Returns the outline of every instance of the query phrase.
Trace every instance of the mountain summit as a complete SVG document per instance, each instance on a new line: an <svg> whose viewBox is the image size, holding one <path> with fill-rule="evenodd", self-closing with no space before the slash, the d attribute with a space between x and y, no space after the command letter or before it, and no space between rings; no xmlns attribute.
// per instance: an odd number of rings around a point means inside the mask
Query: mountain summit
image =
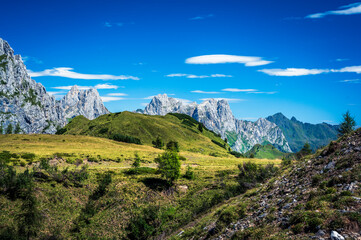
<svg viewBox="0 0 361 240"><path fill-rule="evenodd" d="M22 133L55 133L57 128L62 127L67 123L66 119L79 115L83 115L89 119L93 119L103 114L110 113L103 104L97 90L93 89L80 91L75 85L61 101L57 101L54 97L47 93L44 86L30 78L20 55L14 55L14 51L6 41L0 38L0 123L5 130L10 124L14 127L18 124Z"/></svg>
<svg viewBox="0 0 361 240"><path fill-rule="evenodd" d="M275 146L280 150L286 152L291 152L291 150L286 139L281 130L277 125L265 119L261 118L254 122L244 121L236 119L233 114L227 101L223 99L208 99L200 104L194 103L186 103L185 101L178 99L169 97L165 94L160 94L153 97L150 103L145 107L144 114L155 115L164 115L168 113L180 113L187 114L203 124L208 128L220 134L223 139L227 138L229 143L233 150L241 152L245 152L251 149L256 144L262 144L269 143Z"/></svg>
<svg viewBox="0 0 361 240"><path fill-rule="evenodd" d="M72 118L79 115L82 115L90 120L94 119L104 114L108 114L111 113L107 110L102 101L97 90L92 88L87 90L80 90L75 84L71 89L61 101L61 104L65 112L65 118Z"/></svg>

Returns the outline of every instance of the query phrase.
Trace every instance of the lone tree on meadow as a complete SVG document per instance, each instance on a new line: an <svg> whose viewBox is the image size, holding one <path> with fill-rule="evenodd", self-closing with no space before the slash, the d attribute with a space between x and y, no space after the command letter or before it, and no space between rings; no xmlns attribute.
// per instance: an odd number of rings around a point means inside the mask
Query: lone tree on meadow
<svg viewBox="0 0 361 240"><path fill-rule="evenodd" d="M13 127L11 123L7 126L5 133L6 131L6 134L12 134L13 132Z"/></svg>
<svg viewBox="0 0 361 240"><path fill-rule="evenodd" d="M135 153L135 159L132 165L132 167L137 168L139 168L140 167L141 159L139 155L137 154L139 153Z"/></svg>
<svg viewBox="0 0 361 240"><path fill-rule="evenodd" d="M179 143L176 141L169 141L166 146L166 150L174 151L178 152L180 151L179 147Z"/></svg>
<svg viewBox="0 0 361 240"><path fill-rule="evenodd" d="M312 153L312 150L310 144L307 142L306 142L303 147L300 151L296 153L297 158L300 159L303 157Z"/></svg>
<svg viewBox="0 0 361 240"><path fill-rule="evenodd" d="M158 163L158 169L162 176L163 177L165 177L168 183L173 184L175 180L176 180L180 177L181 161L180 163L178 152L174 151L166 150L163 154L158 156L155 160L156 163Z"/></svg>
<svg viewBox="0 0 361 240"><path fill-rule="evenodd" d="M22 130L21 129L19 122L18 122L15 127L14 133L17 134L21 133Z"/></svg>
<svg viewBox="0 0 361 240"><path fill-rule="evenodd" d="M338 131L339 132L339 136L342 136L351 132L355 130L356 123L354 117L352 116L351 115L349 111L348 111L344 114L343 115L343 120L340 125L340 127Z"/></svg>
<svg viewBox="0 0 361 240"><path fill-rule="evenodd" d="M158 136L156 140L154 141L152 141L153 146L156 148L162 149L164 147L164 143L162 139Z"/></svg>

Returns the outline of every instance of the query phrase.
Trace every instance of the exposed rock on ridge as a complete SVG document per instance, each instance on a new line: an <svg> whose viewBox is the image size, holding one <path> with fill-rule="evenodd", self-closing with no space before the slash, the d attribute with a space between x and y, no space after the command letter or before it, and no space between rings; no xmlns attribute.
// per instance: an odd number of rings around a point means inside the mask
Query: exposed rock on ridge
<svg viewBox="0 0 361 240"><path fill-rule="evenodd" d="M14 51L7 42L0 38L0 123L5 130L10 123L15 127L18 123L23 133L55 133L58 127L62 127L67 123L66 118L70 118L81 114L90 119L93 119L103 114L108 113L101 100L98 93L95 89L84 91L79 91L75 94L76 87L60 102L47 93L43 85L34 81L28 74L20 55L14 55Z"/></svg>
<svg viewBox="0 0 361 240"><path fill-rule="evenodd" d="M78 89L78 88L75 84L61 101L61 106L63 107L66 119L72 118L79 115L82 115L90 120L94 119L104 114L109 114L109 111L105 107L96 89L90 89L82 91Z"/></svg>
<svg viewBox="0 0 361 240"><path fill-rule="evenodd" d="M164 115L168 113L181 113L186 114L201 122L208 128L222 135L222 138L227 138L233 150L245 152L252 148L256 144L271 143L283 152L292 152L285 137L281 129L276 124L272 123L265 119L260 118L256 122L252 122L239 120L234 117L227 101L225 100L210 99L198 104L194 102L188 104L181 100L169 97L165 94L159 94L153 98L144 110L144 114L155 115Z"/></svg>

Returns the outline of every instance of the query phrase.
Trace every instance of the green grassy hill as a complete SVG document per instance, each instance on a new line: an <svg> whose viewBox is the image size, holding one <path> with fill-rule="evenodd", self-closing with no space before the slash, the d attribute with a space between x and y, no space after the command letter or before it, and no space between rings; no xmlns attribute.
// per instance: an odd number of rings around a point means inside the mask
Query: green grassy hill
<svg viewBox="0 0 361 240"><path fill-rule="evenodd" d="M315 150L319 148L327 145L331 141L337 139L338 135L338 125L332 125L325 123L318 124L314 124L304 123L299 121L293 116L290 120L281 113L278 113L273 115L266 118L269 121L274 123L281 128L287 140L292 151L295 152L299 152L307 141L310 144L312 149Z"/></svg>
<svg viewBox="0 0 361 240"><path fill-rule="evenodd" d="M271 144L264 145L256 144L256 145L252 147L252 149L245 153L246 158L247 157L249 157L253 154L254 158L263 159L280 159L287 154L280 151L275 147Z"/></svg>
<svg viewBox="0 0 361 240"><path fill-rule="evenodd" d="M152 116L129 112L114 113L101 116L93 120L89 120L82 116L75 117L64 128L59 131L60 134L85 135L108 138L112 139L115 134L119 134L139 139L143 145L152 145L152 141L159 137L166 143L170 141L178 141L181 150L186 151L222 156L228 155L228 145L216 134L203 127L200 132L199 122L188 116L181 114L168 114L165 116Z"/></svg>

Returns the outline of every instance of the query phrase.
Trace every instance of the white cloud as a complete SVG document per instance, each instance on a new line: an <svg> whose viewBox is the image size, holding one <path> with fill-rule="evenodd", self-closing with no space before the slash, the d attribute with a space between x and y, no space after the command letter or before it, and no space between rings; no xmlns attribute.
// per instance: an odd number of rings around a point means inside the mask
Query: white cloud
<svg viewBox="0 0 361 240"><path fill-rule="evenodd" d="M119 97L113 97L105 96L101 96L102 101L104 102L117 101L121 100L125 100L125 98Z"/></svg>
<svg viewBox="0 0 361 240"><path fill-rule="evenodd" d="M219 74L203 75L186 74L184 73L172 73L174 74L169 74L165 76L168 77L184 77L193 79L196 78L201 78L199 79L206 78L217 78L234 77L231 75Z"/></svg>
<svg viewBox="0 0 361 240"><path fill-rule="evenodd" d="M209 94L217 94L220 92L208 92L200 90L195 90L190 92L194 93Z"/></svg>
<svg viewBox="0 0 361 240"><path fill-rule="evenodd" d="M77 86L79 90L87 90L92 88L99 89L116 89L119 87L115 85L111 85L107 83L105 84L98 84L94 86ZM73 86L74 85L68 85L70 86L65 86L51 87L54 89L66 90L70 90Z"/></svg>
<svg viewBox="0 0 361 240"><path fill-rule="evenodd" d="M296 68L288 68L284 69L262 69L257 71L273 76L298 76L313 75L330 72L330 70L328 69L314 69Z"/></svg>
<svg viewBox="0 0 361 240"><path fill-rule="evenodd" d="M189 74L177 73L173 73L175 74L169 74L165 76L167 77L181 77L186 76Z"/></svg>
<svg viewBox="0 0 361 240"><path fill-rule="evenodd" d="M43 61L35 57L27 56L23 56L21 57L24 63L32 62L38 64L43 64Z"/></svg>
<svg viewBox="0 0 361 240"><path fill-rule="evenodd" d="M106 22L105 21L104 26L110 28L114 26L121 27L125 24L121 22L111 23L113 22Z"/></svg>
<svg viewBox="0 0 361 240"><path fill-rule="evenodd" d="M88 74L78 73L73 71L72 72L73 68L63 67L58 67L60 68L47 69L43 71L38 72L34 72L30 70L28 70L28 74L32 77L51 76L62 77L76 79L97 80L128 80L126 79L135 80L139 80L139 78L138 77L122 75L116 76L117 75L99 74Z"/></svg>
<svg viewBox="0 0 361 240"><path fill-rule="evenodd" d="M247 101L246 99L242 99L230 98L203 98L199 100L206 101L207 101L211 99L220 100L226 100L228 102L235 102L233 103L238 102Z"/></svg>
<svg viewBox="0 0 361 240"><path fill-rule="evenodd" d="M106 95L110 96L126 96L129 94L121 93L110 93Z"/></svg>
<svg viewBox="0 0 361 240"><path fill-rule="evenodd" d="M357 14L361 14L361 3L360 2L356 3L355 3L343 6L338 10L328 11L320 13L311 14L305 17L308 18L312 18L310 19L318 18L322 18L328 15L348 15Z"/></svg>
<svg viewBox="0 0 361 240"><path fill-rule="evenodd" d="M248 94L265 94L272 95L277 93L277 91L269 92L264 92L258 91L256 92L248 92Z"/></svg>
<svg viewBox="0 0 361 240"><path fill-rule="evenodd" d="M361 83L360 79L346 79L348 80L342 80L338 82L347 83Z"/></svg>
<svg viewBox="0 0 361 240"><path fill-rule="evenodd" d="M66 94L66 92L60 91L48 91L46 92L50 95L56 96L54 95L62 95Z"/></svg>
<svg viewBox="0 0 361 240"><path fill-rule="evenodd" d="M210 15L202 16L198 16L188 19L191 20L204 20L202 19L210 18L214 16L213 14L208 14Z"/></svg>
<svg viewBox="0 0 361 240"><path fill-rule="evenodd" d="M266 65L271 63L274 61L268 61L264 60L260 57L252 56L243 56L231 55L219 54L215 54L213 55L205 55L193 57L189 58L185 60L185 63L190 64L212 64L233 63L240 63L245 65L246 66L257 66Z"/></svg>
<svg viewBox="0 0 361 240"><path fill-rule="evenodd" d="M149 100L150 100L154 98L155 96L156 95L151 95L153 96L149 96L142 99Z"/></svg>
<svg viewBox="0 0 361 240"><path fill-rule="evenodd" d="M353 72L359 74L361 74L361 66L352 66L348 67L345 67L338 70L334 70L332 71L339 72Z"/></svg>
<svg viewBox="0 0 361 240"><path fill-rule="evenodd" d="M337 62L348 61L350 59L344 58L345 59L341 58L336 59Z"/></svg>
<svg viewBox="0 0 361 240"><path fill-rule="evenodd" d="M255 89L246 89L230 88L225 88L227 89L222 89L222 91L231 92L255 92L259 90Z"/></svg>

